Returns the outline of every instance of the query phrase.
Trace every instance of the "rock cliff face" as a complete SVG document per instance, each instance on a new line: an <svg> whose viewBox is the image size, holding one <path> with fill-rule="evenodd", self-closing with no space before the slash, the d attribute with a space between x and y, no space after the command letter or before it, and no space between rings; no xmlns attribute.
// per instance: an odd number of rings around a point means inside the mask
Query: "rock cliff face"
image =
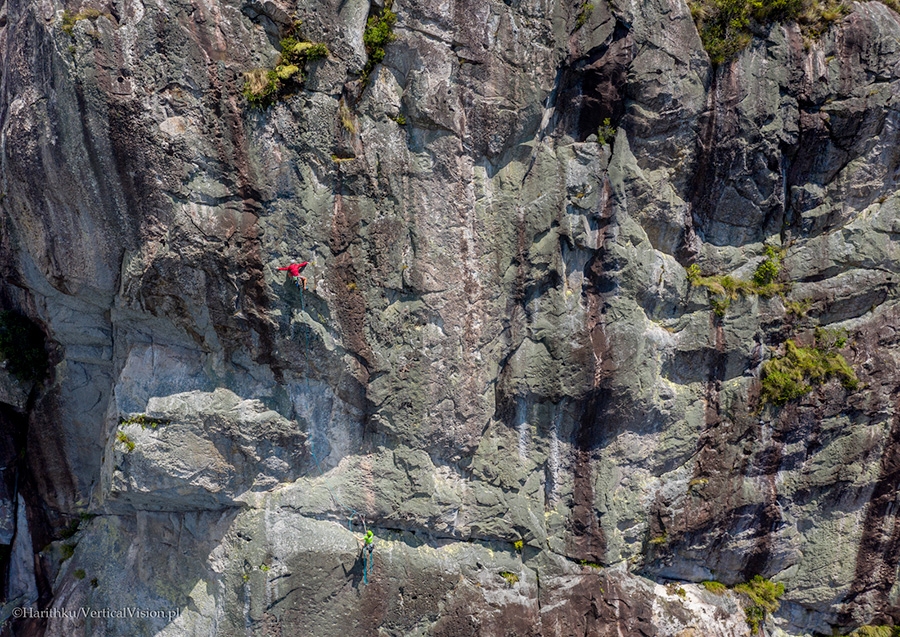
<svg viewBox="0 0 900 637"><path fill-rule="evenodd" d="M781 608L764 626L768 633L810 635L899 622L900 309L895 278L900 272L900 17L878 2L860 3L817 42L807 43L795 25L772 25L733 61L712 68L683 0L584 5L550 0L395 1L396 37L364 83L364 28L382 8L359 0L267 1L0 0L0 302L34 321L47 337L50 372L37 384L2 377L0 533L7 578L2 620L22 605L56 612L7 623L8 635L542 635L750 635L740 595L709 593L699 581L743 582L758 574L785 584ZM832 379L779 407L760 398L764 362L784 355L786 340L810 346L816 326L829 329L860 382L851 390ZM298 19L305 38L328 45L329 55L308 65L303 86L262 111L242 98L245 71L276 66L279 38ZM736 294L728 306L688 280L686 267L749 281L768 247L778 250L783 295ZM308 259L306 292L275 268ZM371 569L359 558L363 521L377 536ZM138 617L78 611L127 608L149 611Z"/></svg>

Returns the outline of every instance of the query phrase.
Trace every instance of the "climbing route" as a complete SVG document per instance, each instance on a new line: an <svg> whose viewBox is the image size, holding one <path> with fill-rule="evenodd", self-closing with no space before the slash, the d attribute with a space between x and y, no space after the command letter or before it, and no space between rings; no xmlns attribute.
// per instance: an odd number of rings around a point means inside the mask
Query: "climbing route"
<svg viewBox="0 0 900 637"><path fill-rule="evenodd" d="M347 524L348 530L353 531L353 520L356 518L364 533L362 550L361 554L363 562L363 583L367 585L374 561L374 533L368 528L364 517L359 512L345 504L331 488L324 479L324 471L315 452L315 442L311 438L309 449L318 474L330 496L335 507L341 509L347 516ZM277 271L286 271L293 280L300 293L300 308L301 316L307 315L305 307L305 293L308 279L300 274L309 263L307 260L300 263L292 263L285 267L278 267ZM310 369L309 356L309 325L306 325L304 331L304 357L307 369L306 378L307 388L309 385L309 373Z"/></svg>

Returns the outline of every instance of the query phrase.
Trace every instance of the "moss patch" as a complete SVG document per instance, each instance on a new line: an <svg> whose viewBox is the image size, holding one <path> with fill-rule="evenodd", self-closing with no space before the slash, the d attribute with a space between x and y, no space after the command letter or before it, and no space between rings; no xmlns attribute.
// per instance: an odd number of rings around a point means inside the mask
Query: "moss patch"
<svg viewBox="0 0 900 637"><path fill-rule="evenodd" d="M300 89L305 79L305 70L308 63L328 56L329 52L325 44L303 40L300 31L300 22L296 22L280 42L281 52L274 69L257 68L244 73L245 81L242 94L253 107L266 108L279 99L284 99L293 92Z"/></svg>

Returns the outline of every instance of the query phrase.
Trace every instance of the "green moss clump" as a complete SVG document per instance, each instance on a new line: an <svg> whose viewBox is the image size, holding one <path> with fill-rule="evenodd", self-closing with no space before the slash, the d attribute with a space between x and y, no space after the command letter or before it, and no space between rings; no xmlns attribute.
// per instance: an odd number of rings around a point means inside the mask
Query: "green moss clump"
<svg viewBox="0 0 900 637"><path fill-rule="evenodd" d="M18 379L24 381L38 381L46 374L48 367L48 359L45 347L45 338L41 329L27 317L12 311L1 311L0 316L0 359L5 360L6 369Z"/></svg>
<svg viewBox="0 0 900 637"><path fill-rule="evenodd" d="M73 573L74 578L78 580L82 580L86 577L86 573L84 569L76 569Z"/></svg>
<svg viewBox="0 0 900 637"><path fill-rule="evenodd" d="M723 595L727 591L727 587L720 582L712 580L702 581L701 584L707 591L716 595Z"/></svg>
<svg viewBox="0 0 900 637"><path fill-rule="evenodd" d="M776 22L796 22L807 39L817 39L836 21L848 12L848 7L839 0L694 0L689 3L692 16L696 24L702 41L712 63L718 65L730 59L747 46L753 37L754 31Z"/></svg>
<svg viewBox="0 0 900 637"><path fill-rule="evenodd" d="M582 4L579 9L575 24L575 30L582 28L589 20L594 10L594 6L592 2L589 1Z"/></svg>
<svg viewBox="0 0 900 637"><path fill-rule="evenodd" d="M524 541L520 539L521 540L518 540L514 541L513 546L514 544L514 549L518 552L522 552L524 545Z"/></svg>
<svg viewBox="0 0 900 637"><path fill-rule="evenodd" d="M510 587L514 586L519 580L519 576L514 573L505 571L503 571L498 574L503 578L504 578Z"/></svg>
<svg viewBox="0 0 900 637"><path fill-rule="evenodd" d="M846 344L846 337L833 331L817 329L815 347L801 347L792 340L785 341L786 355L768 360L763 364L761 397L763 402L781 406L810 392L815 384L821 384L832 378L838 378L846 389L855 390L859 384L857 376L844 357L835 350Z"/></svg>
<svg viewBox="0 0 900 637"><path fill-rule="evenodd" d="M388 1L381 12L368 18L363 36L363 41L367 56L367 61L362 73L362 84L366 83L374 67L384 59L386 51L384 47L396 39L393 29L397 19L396 14L391 10L392 2Z"/></svg>
<svg viewBox="0 0 900 637"><path fill-rule="evenodd" d="M779 599L784 595L784 584L772 582L757 574L747 583L739 584L734 587L734 591L746 594L750 599L750 606L745 608L746 620L753 634L757 633L760 625L765 619L767 614L774 613L780 606Z"/></svg>
<svg viewBox="0 0 900 637"><path fill-rule="evenodd" d="M274 69L257 68L244 73L245 81L242 93L252 107L266 108L292 91L299 89L305 79L305 68L308 63L329 56L329 51L325 44L302 40L300 33L300 22L296 22L285 37L280 40L281 53Z"/></svg>

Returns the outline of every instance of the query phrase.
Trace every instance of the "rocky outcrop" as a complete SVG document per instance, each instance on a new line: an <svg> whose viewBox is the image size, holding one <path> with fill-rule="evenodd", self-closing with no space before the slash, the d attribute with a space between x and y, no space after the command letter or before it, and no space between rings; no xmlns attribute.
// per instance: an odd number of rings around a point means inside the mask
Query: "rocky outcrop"
<svg viewBox="0 0 900 637"><path fill-rule="evenodd" d="M1 9L0 153L2 302L39 323L49 340L51 370L34 388L1 381L0 397L18 423L4 428L27 488L21 497L5 472L0 537L17 557L35 555L18 586L42 608L141 608L156 614L135 618L59 616L19 621L10 630L32 634L599 635L747 635L742 596L710 594L699 581L738 583L760 574L784 584L786 593L767 630L805 636L898 621L896 516L898 344L896 340L898 84L900 17L878 2L859 3L817 42L807 43L795 25L771 25L731 62L712 68L685 3L662 0L627 5L473 1L442 4L396 0L396 38L365 82L364 28L381 7L365 3L117 2L80 6L10 0ZM787 338L811 346L817 326L848 336L839 349L860 380L854 391L833 379L779 408L761 403L762 363L781 354ZM279 36L298 19L303 37L327 44L329 55L308 65L303 89L260 111L242 98L243 72L276 66ZM784 297L745 294L713 308L707 289L690 284L684 268L750 280L767 247L779 250ZM305 292L275 268L300 258L310 261ZM363 524L378 537L371 578L359 554Z"/></svg>

